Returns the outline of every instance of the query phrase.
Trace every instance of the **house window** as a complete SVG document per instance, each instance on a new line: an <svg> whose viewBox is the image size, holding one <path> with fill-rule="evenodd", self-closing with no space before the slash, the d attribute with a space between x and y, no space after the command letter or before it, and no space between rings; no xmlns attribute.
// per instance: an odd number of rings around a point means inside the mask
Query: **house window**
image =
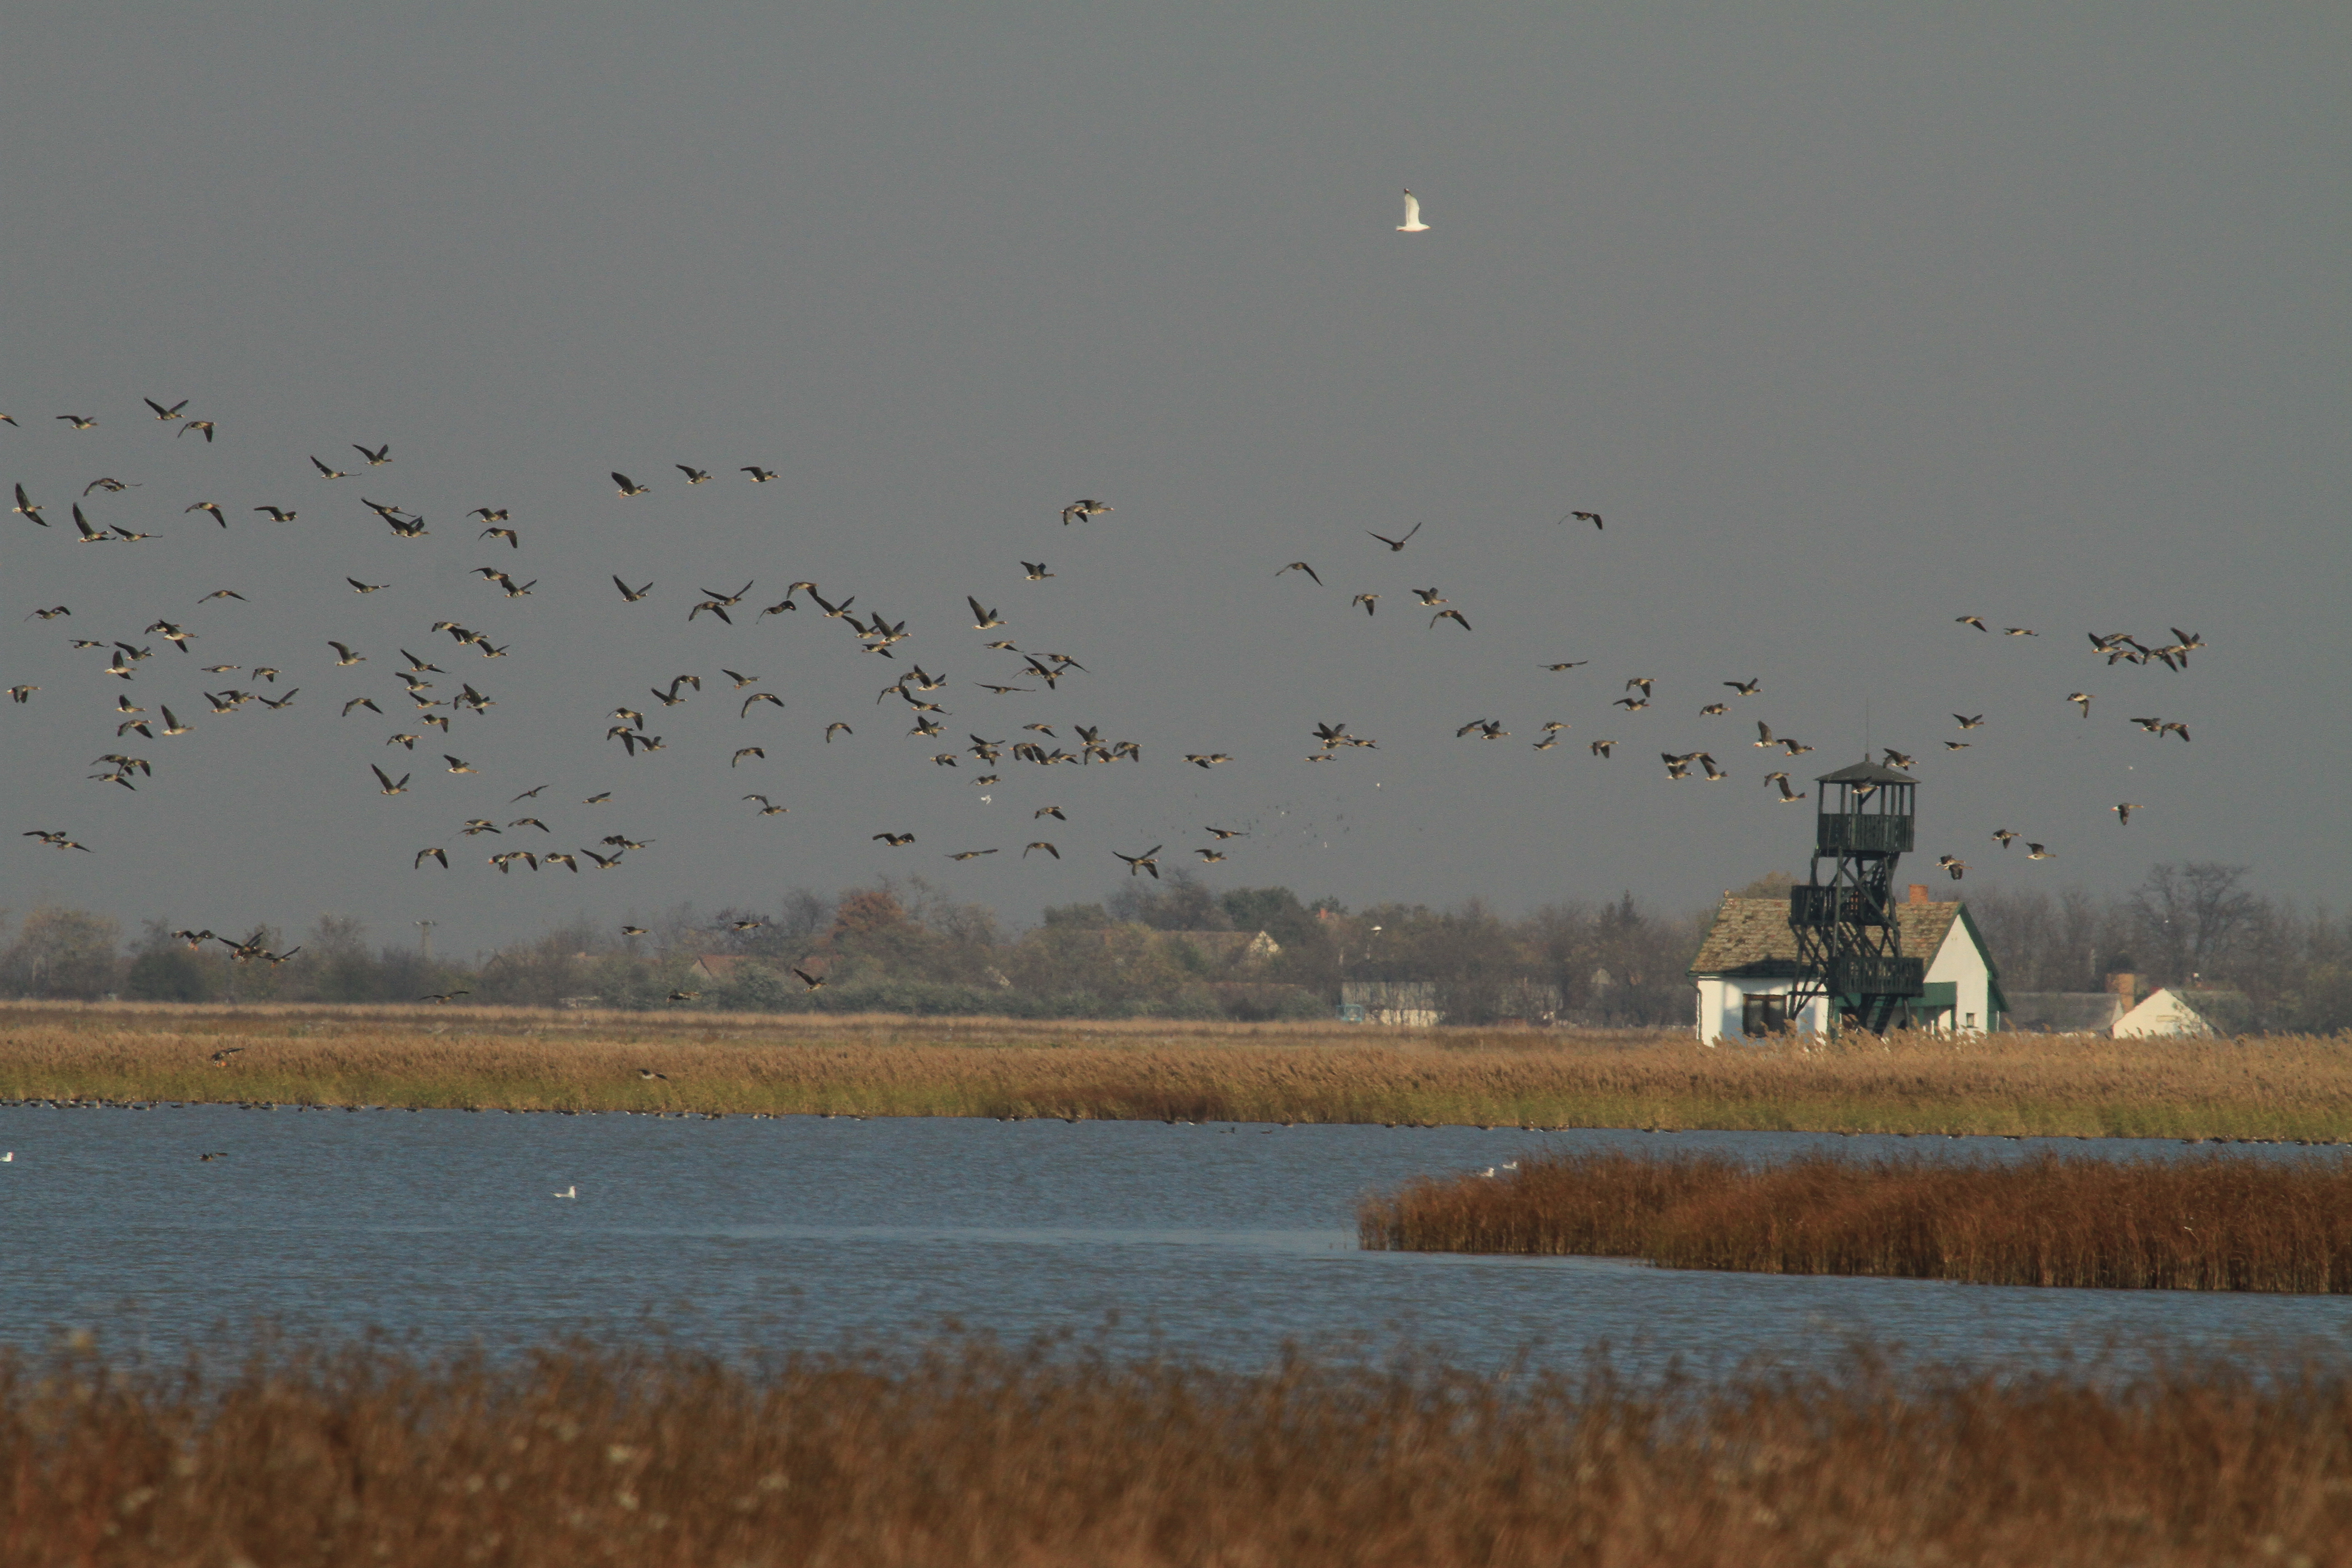
<svg viewBox="0 0 2352 1568"><path fill-rule="evenodd" d="M1974 1029L1977 1026L1976 1013L1970 1012L1966 1015L1966 1028Z"/></svg>
<svg viewBox="0 0 2352 1568"><path fill-rule="evenodd" d="M1787 1028L1786 997L1779 994L1759 995L1750 994L1742 997L1742 1031L1745 1036L1755 1037L1783 1032Z"/></svg>

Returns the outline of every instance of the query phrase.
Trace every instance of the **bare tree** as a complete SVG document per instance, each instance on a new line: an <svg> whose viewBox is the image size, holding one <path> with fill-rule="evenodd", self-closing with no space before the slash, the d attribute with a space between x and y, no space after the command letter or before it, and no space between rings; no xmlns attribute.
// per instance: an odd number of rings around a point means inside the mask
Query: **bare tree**
<svg viewBox="0 0 2352 1568"><path fill-rule="evenodd" d="M2142 949L2140 960L2160 981L2177 983L2210 974L2235 954L2236 946L2263 910L2263 901L2242 885L2248 868L2209 861L2157 864L2129 901Z"/></svg>

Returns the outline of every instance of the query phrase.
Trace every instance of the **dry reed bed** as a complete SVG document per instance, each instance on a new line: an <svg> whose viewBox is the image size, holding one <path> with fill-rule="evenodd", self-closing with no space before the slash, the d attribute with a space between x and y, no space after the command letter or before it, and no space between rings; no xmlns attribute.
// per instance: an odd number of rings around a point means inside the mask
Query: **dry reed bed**
<svg viewBox="0 0 2352 1568"><path fill-rule="evenodd" d="M1829 1048L1706 1047L1679 1033L1370 1029L1364 1026L757 1016L593 1014L485 1008L0 1005L0 1098L76 1098L566 1109L1496 1124L2352 1140L2352 1040L2305 1036L2179 1042L2031 1036L1870 1040ZM243 1047L223 1068L206 1059L228 1046Z"/></svg>
<svg viewBox="0 0 2352 1568"><path fill-rule="evenodd" d="M2167 1161L2034 1156L2021 1162L1803 1159L1757 1166L1717 1156L1609 1152L1524 1159L1516 1172L1421 1180L1359 1205L1360 1239L1370 1249L1633 1257L1668 1268L1951 1279L1979 1284L2324 1293L2352 1293L2352 1163L2336 1158L2289 1163L2212 1155Z"/></svg>
<svg viewBox="0 0 2352 1568"><path fill-rule="evenodd" d="M377 1348L263 1353L235 1373L122 1374L86 1354L0 1363L0 1558L24 1563L502 1565L1035 1565L1356 1568L1608 1564L1615 1568L1959 1563L2045 1568L2352 1560L2352 1379L2341 1367L2176 1364L2135 1377L1891 1372L1863 1359L1835 1376L1753 1375L1717 1384L1635 1390L1601 1375L1477 1375L1432 1367L1339 1368L1295 1358L1256 1375L962 1343L901 1356L819 1355L751 1372L685 1357L564 1347L507 1362L421 1362Z"/></svg>

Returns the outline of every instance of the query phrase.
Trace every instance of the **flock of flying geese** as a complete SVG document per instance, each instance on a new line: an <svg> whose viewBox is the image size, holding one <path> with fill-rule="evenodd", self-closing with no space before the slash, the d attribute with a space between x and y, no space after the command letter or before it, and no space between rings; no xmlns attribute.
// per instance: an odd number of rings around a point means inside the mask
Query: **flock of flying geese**
<svg viewBox="0 0 2352 1568"><path fill-rule="evenodd" d="M941 770L972 764L972 783L995 785L1007 761L1040 767L1143 762L1143 746L1134 739L1105 739L1100 726L1071 725L1067 742L1053 723L1034 721L994 739L976 731L929 758ZM584 858L594 869L611 869L654 842L617 832L568 851L546 847L554 830L535 813L500 820L504 814L463 818L452 838L415 849L411 868L449 868L456 837L496 837L503 845L483 859L501 874L558 867L578 875ZM686 614L689 624L708 616L727 626L812 609L824 620L840 622L864 653L896 662L894 649L909 639L908 623L870 607L860 614L856 594L828 595L814 581L789 583L776 602L752 608L753 580L730 590L704 587ZM188 656L198 633L168 616L158 616L131 637L71 637L72 647L103 658L100 673L121 683L113 707L117 745L132 734L149 742L189 734L194 728L160 700L152 710L133 698L156 637ZM390 671L410 706L383 744L413 754L427 729L440 731L441 745L454 745L453 718L486 714L496 700L470 681L403 646ZM1000 610L968 595L972 631L999 634L982 647L1007 660L999 679L971 682L992 698L1057 689L1062 680L1089 676L1088 668L1072 654L1023 648L1005 635L1010 624ZM233 715L251 703L277 711L292 704L303 688L279 684L285 672L274 666L215 664L198 667L223 688L200 693L212 716ZM876 695L877 705L898 699L915 738L940 740L952 712L939 700L950 682L911 662ZM2094 653L2110 666L2124 662L2185 670L2191 654L2206 646L2201 637L2174 628L2170 643L2144 642L2127 633L2089 633ZM100 528L85 514L84 502L137 487L110 475L93 479L66 503L77 540L82 543L136 544L158 536L116 524ZM641 697L611 709L604 738L630 759L667 750L664 735L654 732ZM131 791L154 773L152 759L117 749L93 759L92 781ZM518 561L524 540L508 508L484 506L467 513L463 527L479 526L474 542L506 546ZM440 657L505 658L512 648L458 621L433 621L427 637L447 634L453 646ZM1724 782L1732 776L1710 751L1660 752L1667 780ZM1316 724L1307 763L1332 763L1352 750L1377 748L1378 741L1351 733L1344 722ZM193 948L219 941L238 963L282 963L294 952L270 952L258 934L240 941L205 930L176 932ZM1465 634L1475 631L1471 619L1433 586L1410 589L1431 630L1449 620ZM362 495L359 502L402 539L421 539L430 531L424 515ZM760 688L763 677L721 668L739 700L739 720L761 706L785 707L782 697ZM647 689L651 708L673 709L703 694L703 676L684 672ZM1760 677L1721 680L1727 696L1699 707L1702 718L1726 718L1736 702L1763 694ZM146 401L154 419L215 440L214 422L184 416L189 402ZM1754 747L1792 761L1815 748L1756 720ZM471 572L510 601L531 595L540 579L520 580L505 567L487 564ZM1613 703L1629 720L1652 710L1654 679L1634 675ZM36 499L19 482L13 510L31 526L51 530L54 503ZM1244 829L1207 826L1210 841L1189 851L1203 864L1223 861L1229 841L1248 836ZM1160 878L1164 843L1133 853L1111 851L1130 874ZM1513 738L1501 720L1481 715L1457 727L1454 738L1495 742ZM386 797L408 793L416 773L369 763L375 788ZM1084 497L1059 510L1064 527L1090 521L1114 510L1105 501ZM2190 741L2187 723L2154 716L2130 721L2150 736ZM331 668L347 669L373 662L370 655L346 641L328 640ZM93 852L66 830L31 829L22 835L63 851ZM394 461L391 445L352 444L364 470L383 469ZM1762 775L1784 805L1807 800L1784 769ZM656 585L611 578L623 606L647 602ZM200 500L183 508L226 531L232 514L215 500ZM1363 531L1391 554L1402 554L1423 529L1418 523L1398 536ZM917 845L917 831L892 827L870 835L873 841L895 849ZM1552 720L1529 742L1537 752L1559 747L1569 723ZM655 488L615 470L611 480L624 501L647 495ZM746 792L740 798L762 817L790 810L761 792ZM36 605L24 618L47 623L75 616L69 605ZM1223 752L1181 752L1184 762L1207 771L1234 760ZM336 468L311 454L309 462L325 482L352 479L362 471ZM450 775L474 774L475 767L453 751L434 749ZM1322 589L1324 580L1310 562L1294 559L1274 574L1298 574ZM374 698L362 694L341 704L343 718L358 710L386 716ZM276 522L291 522L300 510L263 503L248 510ZM1018 854L1063 858L1057 843L1043 837L1024 844ZM729 768L768 758L763 744L734 748ZM1606 526L1600 513L1578 509L1559 518L1562 525ZM713 473L682 463L675 465L688 488L714 482ZM1355 593L1345 607L1377 616L1381 594ZM753 463L737 469L753 484L773 483L777 471ZM1044 561L1022 562L1024 580L1039 583L1055 575ZM1000 854L1001 846L950 851L949 859L961 862ZM40 688L22 683L5 689L12 703L29 705ZM1620 742L1606 737L1587 742L1591 756L1609 761ZM822 743L857 732L848 721L826 723ZM1986 715L1953 715L1962 737L1986 724ZM97 427L97 416L57 415L76 432ZM1889 747L1883 757L1889 767L1913 768L1916 758ZM202 595L198 606L246 596L226 586ZM1937 862L1955 879L1969 868L1958 857L1945 853ZM2087 689L2066 694L2087 721L2095 698ZM1060 805L1036 807L1032 821L1069 820ZM368 596L389 585L345 577L354 594ZM506 808L534 800L551 785L542 784L510 797ZM1990 636L1992 629L1980 616L1966 615L1956 623ZM2109 808L2126 826L2140 805L2123 801ZM2046 844L2028 840L2029 859L2054 858ZM2021 836L2005 827L1991 835L2005 849ZM1541 666L1563 673L1591 662L1580 659ZM2007 637L2035 637L2032 627L2008 626ZM613 791L585 796L583 805L606 805ZM1965 751L1971 740L1943 740L1948 752ZM823 977L795 971L812 990L824 984ZM546 836L516 847L518 834Z"/></svg>

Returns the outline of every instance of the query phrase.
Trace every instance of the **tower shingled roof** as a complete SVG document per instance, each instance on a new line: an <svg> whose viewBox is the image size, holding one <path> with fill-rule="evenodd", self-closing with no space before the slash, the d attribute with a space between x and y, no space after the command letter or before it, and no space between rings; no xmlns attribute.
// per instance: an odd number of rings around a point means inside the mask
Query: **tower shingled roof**
<svg viewBox="0 0 2352 1568"><path fill-rule="evenodd" d="M1889 767L1864 761L1818 777L1816 783L1916 784L1916 778Z"/></svg>

